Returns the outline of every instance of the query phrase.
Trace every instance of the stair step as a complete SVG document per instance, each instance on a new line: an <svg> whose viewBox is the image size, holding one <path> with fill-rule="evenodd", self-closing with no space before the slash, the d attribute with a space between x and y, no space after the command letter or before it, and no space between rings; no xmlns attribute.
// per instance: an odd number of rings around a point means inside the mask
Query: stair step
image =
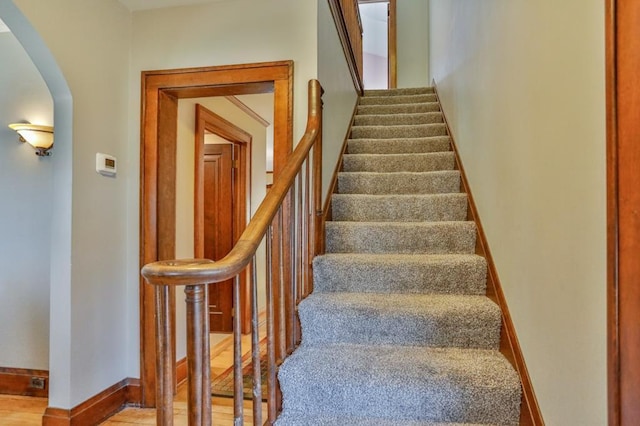
<svg viewBox="0 0 640 426"><path fill-rule="evenodd" d="M435 102L429 102L427 103L415 103L401 104L379 105L358 105L357 110L357 114L392 114L415 113L421 113L441 111L439 103Z"/></svg>
<svg viewBox="0 0 640 426"><path fill-rule="evenodd" d="M347 153L352 154L400 154L438 152L450 151L450 136L434 136L436 137L418 138L394 139L349 139L347 143Z"/></svg>
<svg viewBox="0 0 640 426"><path fill-rule="evenodd" d="M350 172L339 172L338 177L338 185L339 193L346 194L424 194L460 192L460 173L456 169L446 171L440 171L417 173L406 172L392 173Z"/></svg>
<svg viewBox="0 0 640 426"><path fill-rule="evenodd" d="M475 223L470 221L440 222L415 222L411 223L393 222L334 222L326 222L326 247L328 253L360 253L439 254L447 253L470 254L475 252L476 229Z"/></svg>
<svg viewBox="0 0 640 426"><path fill-rule="evenodd" d="M334 344L315 346L302 344L282 365L278 375L283 395L283 410L290 416L328 415L439 422L485 423L505 425L517 425L521 398L521 390L518 376L507 360L497 351L492 350L343 344Z"/></svg>
<svg viewBox="0 0 640 426"><path fill-rule="evenodd" d="M278 418L274 425L277 426L495 426L493 425L485 425L465 423L437 423L418 421L396 420L390 420L378 419L367 417L343 417L328 415L311 415L291 414L288 412L283 412Z"/></svg>
<svg viewBox="0 0 640 426"><path fill-rule="evenodd" d="M484 295L486 291L486 282L487 266L485 258L474 254L446 254L442 255L406 254L359 254L355 253L343 254L329 253L315 258L313 262L314 292L351 292L374 293L439 294L455 294Z"/></svg>
<svg viewBox="0 0 640 426"><path fill-rule="evenodd" d="M426 94L430 94L435 93L434 87L418 87L414 88L402 88L386 89L382 89L364 90L364 96L390 96L405 95Z"/></svg>
<svg viewBox="0 0 640 426"><path fill-rule="evenodd" d="M304 345L315 345L339 343L350 343L372 345L391 345L470 348L498 350L499 346L501 321L501 312L499 307L485 296L417 294L327 293L313 293L300 303L298 310L302 327L302 337Z"/></svg>
<svg viewBox="0 0 640 426"><path fill-rule="evenodd" d="M358 126L352 127L351 134L351 138L356 139L361 138L384 139L411 138L418 138L436 136L447 136L446 124L423 124L421 125L403 125L381 126Z"/></svg>
<svg viewBox="0 0 640 426"><path fill-rule="evenodd" d="M467 216L467 195L462 193L451 193L451 194L401 195L334 194L332 198L332 219L336 221L359 221L370 222L405 221L409 222L424 221L458 221L465 220Z"/></svg>
<svg viewBox="0 0 640 426"><path fill-rule="evenodd" d="M425 172L447 170L453 170L455 163L455 154L451 151L444 152L403 154L345 154L343 157L343 172L349 172Z"/></svg>
<svg viewBox="0 0 640 426"><path fill-rule="evenodd" d="M354 126L358 126L375 125L379 126L384 125L417 125L424 124L443 123L443 116L441 112L430 112L426 113L398 114L366 114L368 115L359 114L354 117Z"/></svg>
<svg viewBox="0 0 640 426"><path fill-rule="evenodd" d="M359 105L383 105L396 104L419 103L437 102L437 96L434 94L415 94L411 95L380 96L365 96L360 98Z"/></svg>

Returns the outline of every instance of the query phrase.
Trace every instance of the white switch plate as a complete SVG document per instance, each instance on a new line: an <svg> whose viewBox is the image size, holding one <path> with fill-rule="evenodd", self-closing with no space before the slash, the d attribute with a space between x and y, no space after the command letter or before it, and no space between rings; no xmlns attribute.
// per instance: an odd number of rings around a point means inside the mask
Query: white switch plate
<svg viewBox="0 0 640 426"><path fill-rule="evenodd" d="M116 176L117 170L117 164L116 157L106 154L100 153L96 153L96 171L100 174L106 176L112 177Z"/></svg>

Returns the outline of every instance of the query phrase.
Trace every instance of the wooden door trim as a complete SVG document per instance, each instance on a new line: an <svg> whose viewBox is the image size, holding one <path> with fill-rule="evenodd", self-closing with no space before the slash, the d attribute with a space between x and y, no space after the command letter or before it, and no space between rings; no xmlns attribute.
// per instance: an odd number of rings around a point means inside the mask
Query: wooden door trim
<svg viewBox="0 0 640 426"><path fill-rule="evenodd" d="M251 151L252 135L215 113L200 104L196 104L195 160L194 213L194 253L197 258L204 258L204 172L205 130L215 134L231 142L238 149L237 185L234 185L233 196L235 201L233 214L234 228L233 241L237 241L245 228L250 216L247 195L251 193L250 185L251 179ZM240 288L241 292L240 296L242 308L242 333L247 334L251 329L251 318L249 292L252 276L245 271L241 278Z"/></svg>
<svg viewBox="0 0 640 426"><path fill-rule="evenodd" d="M140 215L140 266L159 260L159 223L162 222L160 213L171 206L161 204L159 194L163 191L175 191L175 185L166 186L166 179L160 180L159 165L165 148L159 141L159 100L162 94L177 98L191 98L209 96L213 93L222 93L226 96L247 93L247 86L262 93L269 90L274 92L274 173L277 178L292 151L293 141L293 61L274 62L165 70L145 71L141 73L141 88ZM155 300L153 288L140 277L140 308L141 400L142 406L151 407L155 406ZM285 251L285 262L288 255Z"/></svg>
<svg viewBox="0 0 640 426"><path fill-rule="evenodd" d="M388 27L388 87L392 89L397 87L397 11L396 0L388 0L389 4Z"/></svg>
<svg viewBox="0 0 640 426"><path fill-rule="evenodd" d="M608 370L608 419L611 426L627 426L640 424L640 332L637 326L637 319L640 314L640 266L637 260L640 253L640 223L637 212L640 208L640 175L637 165L640 160L640 146L637 142L640 137L640 124L637 119L640 114L640 82L637 71L640 67L640 42L638 24L640 20L640 3L634 0L606 0L606 98L607 120L607 276Z"/></svg>

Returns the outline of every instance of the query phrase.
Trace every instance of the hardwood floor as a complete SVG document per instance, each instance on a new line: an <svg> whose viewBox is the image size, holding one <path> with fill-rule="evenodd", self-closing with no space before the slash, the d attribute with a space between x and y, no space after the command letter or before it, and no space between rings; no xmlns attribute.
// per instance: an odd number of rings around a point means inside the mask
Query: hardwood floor
<svg viewBox="0 0 640 426"><path fill-rule="evenodd" d="M42 424L42 417L47 406L47 398L29 397L9 395L0 395L0 425L5 426L15 426L38 425Z"/></svg>
<svg viewBox="0 0 640 426"><path fill-rule="evenodd" d="M0 395L0 426L26 426L42 424L42 416L47 406L47 398L26 397L7 395ZM232 334L226 337L217 335L211 339L211 369L213 377L223 372L232 365L233 355L233 343ZM105 425L155 425L155 409L128 407L100 424ZM213 398L212 420L214 426L222 426L233 425L233 400L229 398ZM174 425L179 426L187 425L187 387L185 382L180 385L174 403ZM253 422L251 401L244 401L245 424L249 426ZM243 354L251 351L250 335L242 337ZM262 404L263 419L266 419L267 413L266 404ZM261 335L265 335L262 326Z"/></svg>

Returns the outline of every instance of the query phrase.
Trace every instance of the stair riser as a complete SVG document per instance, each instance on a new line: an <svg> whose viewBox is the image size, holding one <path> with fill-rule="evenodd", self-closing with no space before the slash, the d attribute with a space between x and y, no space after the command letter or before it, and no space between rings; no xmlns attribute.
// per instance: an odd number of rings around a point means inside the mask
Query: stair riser
<svg viewBox="0 0 640 426"><path fill-rule="evenodd" d="M431 113L413 114L396 114L374 115L362 115L358 114L354 119L354 126L370 126L393 125L418 125L439 123L443 123L443 115L439 112L429 112Z"/></svg>
<svg viewBox="0 0 640 426"><path fill-rule="evenodd" d="M374 345L399 345L445 347L457 347L498 350L499 346L500 326L500 309L489 301L464 305L460 301L455 309L438 307L433 305L422 312L395 312L385 308L353 305L315 299L311 296L299 305L299 314L302 327L302 337L305 345L314 345L332 343L348 343Z"/></svg>
<svg viewBox="0 0 640 426"><path fill-rule="evenodd" d="M383 105L398 104L421 103L437 102L437 96L434 94L423 94L419 95L409 95L387 96L365 96L360 99L360 105Z"/></svg>
<svg viewBox="0 0 640 426"><path fill-rule="evenodd" d="M357 114L407 114L418 113L437 112L441 111L439 103L433 102L431 103L398 104L390 105L359 105L357 108Z"/></svg>
<svg viewBox="0 0 640 426"><path fill-rule="evenodd" d="M341 222L327 222L326 227L326 247L328 253L360 253L437 254L449 253L470 254L474 253L475 247L475 225L471 222L447 222L409 225L397 224L392 225L388 224Z"/></svg>
<svg viewBox="0 0 640 426"><path fill-rule="evenodd" d="M343 172L374 172L378 173L399 172L427 172L436 171L453 170L455 163L455 158L453 152L440 152L442 153L410 154L369 155L371 154L349 154L343 156Z"/></svg>
<svg viewBox="0 0 640 426"><path fill-rule="evenodd" d="M446 126L443 124L424 124L426 125L406 126L402 125L398 126L361 126L353 127L351 131L351 138L354 139L364 138L379 139L418 138L430 137L437 136L447 136Z"/></svg>
<svg viewBox="0 0 640 426"><path fill-rule="evenodd" d="M341 345L328 346L313 355L314 345L307 346L303 344L300 349L285 361L278 374L284 399L283 408L289 414L346 416L447 423L452 422L500 425L517 425L521 393L516 373L504 358L498 359L494 351L460 350L479 354L471 356L444 358L436 353L446 353L447 348L438 349L409 347L405 351L383 345L373 346L343 345L366 351L369 347L370 355L332 349ZM353 360L345 360L344 356L350 356ZM416 351L422 351L424 355L418 355Z"/></svg>
<svg viewBox="0 0 640 426"><path fill-rule="evenodd" d="M390 197L349 195L335 194L332 199L332 217L334 221L392 222L405 221L409 222L424 221L452 221L465 220L467 215L467 200L465 194L452 194L423 197L412 196L408 197Z"/></svg>
<svg viewBox="0 0 640 426"><path fill-rule="evenodd" d="M440 136L440 137L405 139L394 140L390 139L386 140L370 139L349 139L347 149L347 154L399 154L420 153L441 152L450 151L450 139L446 136Z"/></svg>
<svg viewBox="0 0 640 426"><path fill-rule="evenodd" d="M338 173L338 190L342 194L427 194L459 192L460 188L460 176L458 171L446 171L444 172L420 173L400 173L396 174L378 173Z"/></svg>
<svg viewBox="0 0 640 426"><path fill-rule="evenodd" d="M405 293L412 294L454 294L483 295L486 291L486 260L478 256L462 259L454 257L448 257L430 262L424 262L413 259L405 260L382 259L366 259L361 257L345 255L329 255L316 257L313 264L314 291L321 292Z"/></svg>
<svg viewBox="0 0 640 426"><path fill-rule="evenodd" d="M432 87L423 87L419 88L404 88L388 89L384 89L364 90L364 96L366 97L391 96L408 95L427 94L431 94L435 93L435 89Z"/></svg>

